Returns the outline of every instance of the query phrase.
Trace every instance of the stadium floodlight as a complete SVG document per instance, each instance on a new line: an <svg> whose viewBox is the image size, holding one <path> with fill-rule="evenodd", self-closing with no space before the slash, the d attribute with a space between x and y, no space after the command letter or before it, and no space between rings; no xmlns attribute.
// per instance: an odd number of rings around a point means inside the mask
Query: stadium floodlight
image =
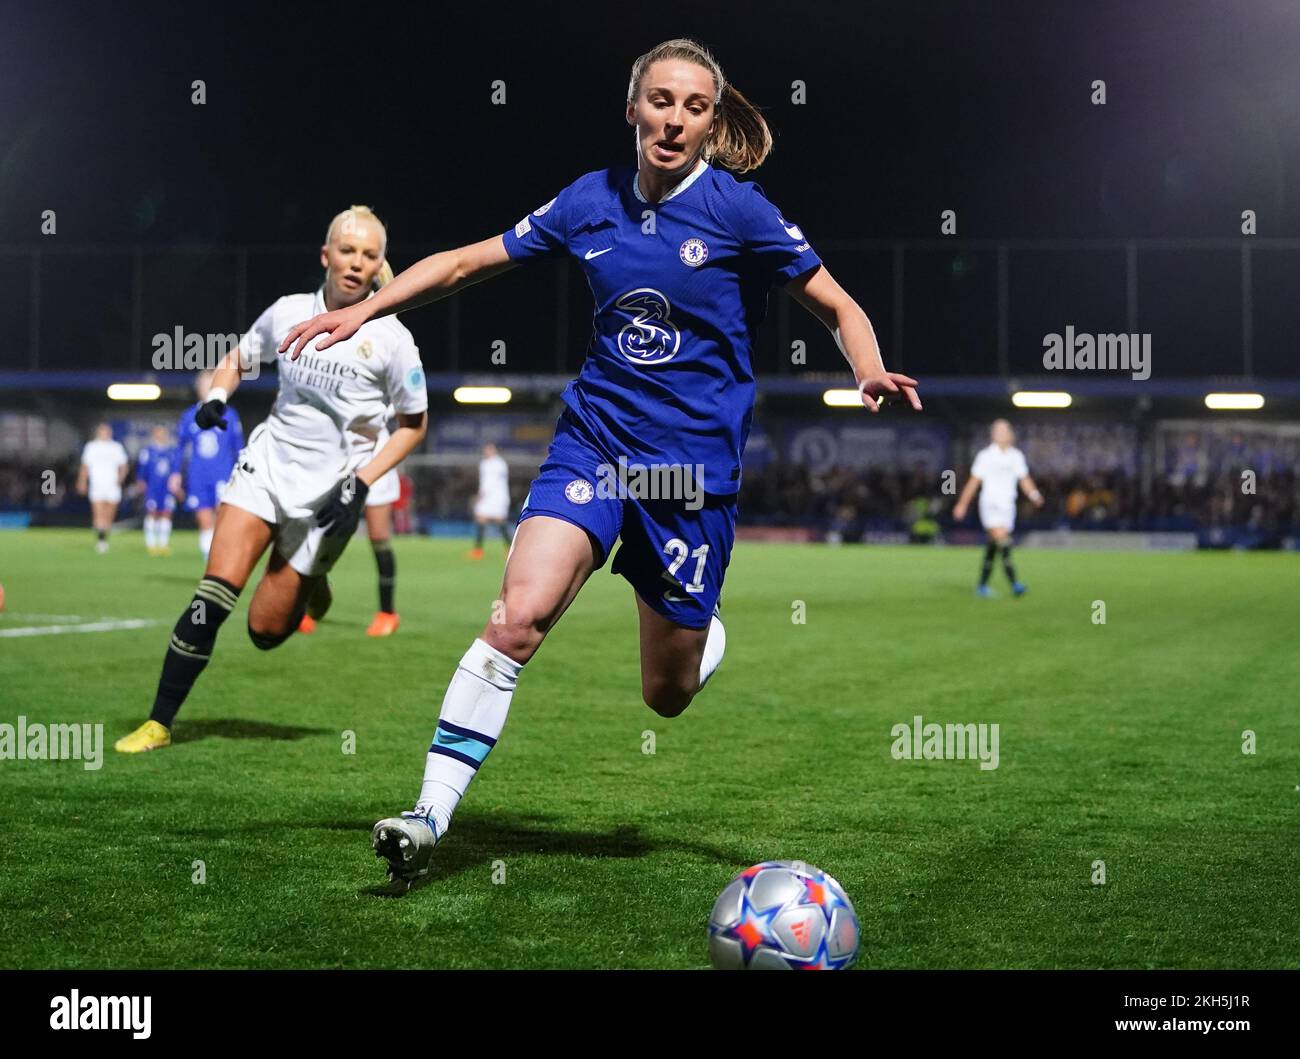
<svg viewBox="0 0 1300 1059"><path fill-rule="evenodd" d="M823 392L823 403L830 407L863 407L861 395L857 389L829 389Z"/></svg>
<svg viewBox="0 0 1300 1059"><path fill-rule="evenodd" d="M458 403L471 404L504 404L510 402L513 394L509 388L500 386L463 386L455 388L453 396Z"/></svg>
<svg viewBox="0 0 1300 1059"><path fill-rule="evenodd" d="M107 388L107 395L110 400L121 401L150 401L159 399L161 395L161 389L158 385L150 383L114 383Z"/></svg>
<svg viewBox="0 0 1300 1059"><path fill-rule="evenodd" d="M1207 393L1204 399L1205 407L1212 410L1230 410L1237 411L1262 409L1264 402L1263 394L1254 393Z"/></svg>
<svg viewBox="0 0 1300 1059"><path fill-rule="evenodd" d="M1072 403L1072 398L1069 393L1057 391L1017 391L1012 394L1012 404L1018 408L1069 408Z"/></svg>

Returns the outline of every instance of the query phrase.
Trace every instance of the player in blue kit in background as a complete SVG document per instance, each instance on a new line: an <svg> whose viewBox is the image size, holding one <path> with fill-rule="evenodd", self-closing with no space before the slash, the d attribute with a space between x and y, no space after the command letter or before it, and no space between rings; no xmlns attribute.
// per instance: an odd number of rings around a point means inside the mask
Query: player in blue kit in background
<svg viewBox="0 0 1300 1059"><path fill-rule="evenodd" d="M371 839L394 879L412 880L427 873L433 847L447 831L453 811L502 731L520 671L621 536L612 565L635 589L639 615L642 691L649 708L668 718L682 713L721 661L726 636L716 607L733 542L740 464L755 401L751 346L772 286L782 286L831 331L852 367L866 408L875 413L884 394L901 394L919 410L915 379L885 371L868 317L834 280L797 225L783 216L754 183L740 183L710 162L741 173L755 169L772 149L771 133L758 111L728 82L711 54L691 40L672 40L641 56L632 67L625 118L636 130L637 165L589 172L502 235L423 259L366 302L315 317L291 330L279 349L297 356L319 335L318 351L347 338L368 320L434 300L535 258L570 255L581 263L595 298L593 334L581 375L567 387L554 441L524 504L500 595L503 607L464 656L446 692L415 810L376 823ZM623 487L640 467L678 485L676 496L650 498Z"/></svg>
<svg viewBox="0 0 1300 1059"><path fill-rule="evenodd" d="M216 428L200 429L195 421L195 416L206 400L214 372L206 369L196 377L195 388L198 400L182 414L177 431L185 485L185 508L194 514L199 533L200 550L205 558L209 555L215 524L215 512L221 501L221 495L234 467L238 455L244 445L242 426L234 408L228 405L224 411L225 429Z"/></svg>
<svg viewBox="0 0 1300 1059"><path fill-rule="evenodd" d="M176 477L180 464L178 447L171 439L166 427L159 425L152 428L150 444L141 448L137 458L137 491L144 494L144 517L143 526L147 553L154 556L170 554L169 541L172 524L172 516L177 500L175 493Z"/></svg>

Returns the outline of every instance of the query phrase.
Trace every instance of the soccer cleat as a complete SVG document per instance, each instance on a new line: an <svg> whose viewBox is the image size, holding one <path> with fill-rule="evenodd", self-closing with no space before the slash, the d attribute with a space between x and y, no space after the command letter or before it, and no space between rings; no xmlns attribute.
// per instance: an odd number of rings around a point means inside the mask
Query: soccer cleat
<svg viewBox="0 0 1300 1059"><path fill-rule="evenodd" d="M996 594L988 585L981 585L976 587L975 591L975 595L980 598L991 599L996 598Z"/></svg>
<svg viewBox="0 0 1300 1059"><path fill-rule="evenodd" d="M301 634L310 634L316 632L316 623L314 619L309 616L304 614L298 626L297 632Z"/></svg>
<svg viewBox="0 0 1300 1059"><path fill-rule="evenodd" d="M1023 582L1015 581L1012 586L1012 592L1015 597L1023 596L1027 592L1027 587Z"/></svg>
<svg viewBox="0 0 1300 1059"><path fill-rule="evenodd" d="M332 592L328 577L320 576L307 602L306 615L317 622L323 619L332 604L333 599Z"/></svg>
<svg viewBox="0 0 1300 1059"><path fill-rule="evenodd" d="M385 819L376 823L372 831L372 846L377 857L388 860L387 874L390 882L405 881L408 887L417 879L427 874L433 850L441 839L431 818L411 812L404 812L398 817Z"/></svg>
<svg viewBox="0 0 1300 1059"><path fill-rule="evenodd" d="M95 549L98 554L106 554L109 550L109 545L107 541L96 541Z"/></svg>
<svg viewBox="0 0 1300 1059"><path fill-rule="evenodd" d="M394 612L385 612L381 611L376 613L365 634L370 637L385 637L395 633L400 623L400 617Z"/></svg>
<svg viewBox="0 0 1300 1059"><path fill-rule="evenodd" d="M472 560L482 560L484 557L483 549L479 547L475 547L469 552L467 557Z"/></svg>
<svg viewBox="0 0 1300 1059"><path fill-rule="evenodd" d="M137 753L170 746L171 740L169 728L151 719L147 721L130 734L118 740L115 744L115 751L126 753Z"/></svg>

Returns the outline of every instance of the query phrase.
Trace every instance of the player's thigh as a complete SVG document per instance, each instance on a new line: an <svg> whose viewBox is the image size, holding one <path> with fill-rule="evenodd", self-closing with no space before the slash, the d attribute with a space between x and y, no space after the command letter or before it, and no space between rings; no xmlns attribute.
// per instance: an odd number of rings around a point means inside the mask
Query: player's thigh
<svg viewBox="0 0 1300 1059"><path fill-rule="evenodd" d="M640 658L643 694L649 702L665 696L683 695L688 698L698 689L700 668L710 627L692 628L677 624L648 605L641 595L636 595L639 618Z"/></svg>
<svg viewBox="0 0 1300 1059"><path fill-rule="evenodd" d="M379 505L365 507L365 517L369 539L373 542L385 542L391 537L392 529L392 512L393 508L391 504Z"/></svg>
<svg viewBox="0 0 1300 1059"><path fill-rule="evenodd" d="M986 532L990 541L996 544L1000 544L1006 541L1009 537L1009 531L1007 527L1001 526L994 526L988 528Z"/></svg>
<svg viewBox="0 0 1300 1059"><path fill-rule="evenodd" d="M217 513L216 527L205 571L206 575L218 577L234 586L236 590L242 590L257 563L271 542L274 530L271 524L248 511L230 504L222 504Z"/></svg>
<svg viewBox="0 0 1300 1059"><path fill-rule="evenodd" d="M518 527L503 578L500 612L486 626L484 640L518 661L517 652L531 653L566 610L598 563L596 549L587 531L563 519L539 514L526 519Z"/></svg>
<svg viewBox="0 0 1300 1059"><path fill-rule="evenodd" d="M249 606L248 619L249 628L264 635L275 637L285 637L292 633L302 618L308 598L318 578L307 576L296 570L278 550L273 550Z"/></svg>

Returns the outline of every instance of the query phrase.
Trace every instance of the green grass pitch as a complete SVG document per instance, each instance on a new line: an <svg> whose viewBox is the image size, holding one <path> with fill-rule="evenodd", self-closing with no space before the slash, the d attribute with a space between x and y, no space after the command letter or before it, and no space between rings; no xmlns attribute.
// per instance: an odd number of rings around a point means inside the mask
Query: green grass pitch
<svg viewBox="0 0 1300 1059"><path fill-rule="evenodd" d="M501 551L470 564L463 541L398 540L400 633L380 642L363 636L375 604L374 564L364 539L354 542L334 575L336 605L318 633L261 654L244 634L247 590L164 751L126 758L110 745L147 716L168 634L202 570L193 534L177 534L171 558L147 558L139 532L117 535L109 556L94 555L89 530L0 533L1 631L53 622L52 615L156 621L146 629L0 638L0 723L103 723L104 767L89 772L78 762L0 760L2 966L30 968L295 967L694 968L707 966L705 920L715 896L735 873L758 859L805 859L840 878L861 915L861 968L1299 967L1300 672L1295 555L1017 552L1026 598L973 599L976 550L739 545L725 591L729 652L715 680L680 719L662 720L640 704L634 601L623 580L599 571L523 675L503 737L463 803L427 886L393 897L368 844L373 821L411 806L443 692L458 659L486 619L500 582ZM1000 724L1000 767L983 772L975 761L895 761L890 729L920 713L927 722ZM1093 624L1093 600L1105 601L1106 624ZM1093 885L1094 861L1105 861L1105 885ZM1256 753L1243 753L1244 731L1255 732Z"/></svg>

